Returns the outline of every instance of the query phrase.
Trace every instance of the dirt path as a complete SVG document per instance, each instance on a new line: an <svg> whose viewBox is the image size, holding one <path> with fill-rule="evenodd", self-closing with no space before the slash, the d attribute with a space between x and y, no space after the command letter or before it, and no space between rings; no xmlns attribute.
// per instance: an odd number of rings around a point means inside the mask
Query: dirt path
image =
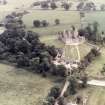
<svg viewBox="0 0 105 105"><path fill-rule="evenodd" d="M87 84L95 86L105 87L105 79L104 81L102 80L91 80L87 82Z"/></svg>

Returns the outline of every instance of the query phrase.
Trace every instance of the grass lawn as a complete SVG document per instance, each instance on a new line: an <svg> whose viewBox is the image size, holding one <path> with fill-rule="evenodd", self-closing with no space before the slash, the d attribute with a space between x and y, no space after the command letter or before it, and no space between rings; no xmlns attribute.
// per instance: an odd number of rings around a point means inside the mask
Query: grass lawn
<svg viewBox="0 0 105 105"><path fill-rule="evenodd" d="M89 23L94 23L92 22L97 21L99 24L99 31L105 31L105 21L104 23L105 19L105 12L103 10L102 12L100 11L98 12L97 10L96 12L92 12L86 13L86 15L84 19L85 21Z"/></svg>
<svg viewBox="0 0 105 105"><path fill-rule="evenodd" d="M70 26L73 25L74 25L78 28L80 26L80 22L79 13L77 12L71 11L55 10L31 10L29 14L25 15L23 18L24 23L26 24L27 28L33 31L37 32L42 35L51 35L55 34L59 31L63 31L65 29L70 29ZM33 28L33 20L46 20L48 21L50 25L48 27L42 28ZM60 19L61 24L57 26L55 26L54 20L56 19Z"/></svg>
<svg viewBox="0 0 105 105"><path fill-rule="evenodd" d="M57 48L64 48L65 46L62 42L57 39L57 35L46 35L46 36L42 36L40 37L40 40L48 45L55 45L55 47L57 47ZM80 55L82 60L84 56L87 55L87 54L91 50L92 47L85 42L85 43L78 46L79 47ZM70 58L77 59L77 51L74 49L74 46L68 47L65 48L65 51L66 51L66 56L69 56ZM72 49L71 48L72 48ZM70 50L71 49L71 50Z"/></svg>
<svg viewBox="0 0 105 105"><path fill-rule="evenodd" d="M53 87L55 83L55 79L50 77L51 78L44 78L36 74L31 73L22 69L18 69L14 67L4 64L0 64L0 105L42 105L42 102L47 95L51 87Z"/></svg>
<svg viewBox="0 0 105 105"><path fill-rule="evenodd" d="M93 61L87 68L87 72L89 76L91 76L95 77L100 76L100 71L102 70L103 66L105 63L105 47L101 49L101 56L100 56Z"/></svg>
<svg viewBox="0 0 105 105"><path fill-rule="evenodd" d="M87 105L105 105L105 88L98 87L94 87L90 90L92 91L89 91L89 98L87 102Z"/></svg>
<svg viewBox="0 0 105 105"><path fill-rule="evenodd" d="M91 77L92 75L92 77L96 77L99 76L101 69L102 71L103 66L105 63L105 48L104 46L101 50L101 56L97 57L87 68L86 70L87 74ZM57 41L57 36L51 35L47 35L49 36L42 36L41 35L40 40L48 45L54 45L58 48L64 48L64 44L58 40ZM79 49L81 58L82 60L84 56L89 52L92 47L93 46L87 45L89 44L85 43L79 46L80 51ZM74 51L72 54L74 55L71 55L70 50L70 48L66 48L66 55L68 56L69 55L71 57L76 57L77 55L78 54Z"/></svg>
<svg viewBox="0 0 105 105"><path fill-rule="evenodd" d="M80 92L76 95L82 96L84 98L88 96L87 104L85 105L105 105L105 99L104 101L105 97L105 88L101 87L95 87L91 86L93 87L89 87L85 89L78 91Z"/></svg>

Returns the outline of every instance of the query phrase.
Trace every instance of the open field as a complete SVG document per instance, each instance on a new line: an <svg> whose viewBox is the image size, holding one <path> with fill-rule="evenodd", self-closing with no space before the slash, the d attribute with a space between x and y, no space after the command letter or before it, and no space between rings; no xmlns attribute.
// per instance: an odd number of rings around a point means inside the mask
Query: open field
<svg viewBox="0 0 105 105"><path fill-rule="evenodd" d="M87 104L85 105L105 105L105 99L104 101L105 97L105 88L99 87L89 87L85 89L79 91L76 96L74 96L74 97L78 96L81 96L83 98L88 97ZM71 97L67 98L70 100L70 98L71 98L73 97ZM73 98L73 99L74 99L75 98Z"/></svg>
<svg viewBox="0 0 105 105"><path fill-rule="evenodd" d="M47 36L42 36L41 35L40 40L48 45L53 45L58 48L62 48L62 50L65 46L62 42L57 39L57 35L47 35L49 36L45 35ZM80 56L82 60L84 56L88 54L87 53L91 50L92 46L88 45L87 42L84 43L78 46L80 52ZM74 48L74 46L70 46L72 47L67 47L65 48L66 54L65 52L66 56L69 56L70 58L77 59L78 57L77 56L77 52Z"/></svg>
<svg viewBox="0 0 105 105"><path fill-rule="evenodd" d="M105 105L105 99L104 101L105 97L105 88L97 87L93 87L89 94L89 98L87 102L87 105Z"/></svg>
<svg viewBox="0 0 105 105"><path fill-rule="evenodd" d="M72 11L68 11L52 10L31 10L29 14L25 15L23 18L24 23L25 23L27 28L33 31L37 32L42 35L53 35L58 33L56 32L63 31L65 29L70 29L70 26L73 25L75 25L78 29L80 25L80 21L79 14L80 13ZM44 27L43 29L43 27L39 28L33 28L33 20L44 20L48 21L50 25L48 27ZM60 19L60 22L61 24L57 26L55 26L54 20L56 19Z"/></svg>
<svg viewBox="0 0 105 105"><path fill-rule="evenodd" d="M44 78L36 74L31 73L22 69L18 69L14 67L4 64L0 64L0 105L41 105L43 100L47 95L49 91L49 89L53 86L54 86L55 82L54 84L54 79L48 78Z"/></svg>
<svg viewBox="0 0 105 105"><path fill-rule="evenodd" d="M92 23L96 21L99 23L99 31L102 32L100 31L105 31L105 22L104 24L105 16L105 12L104 11L100 12L102 11L95 11L97 12L92 12L86 13L86 15L84 19L85 22L88 23Z"/></svg>
<svg viewBox="0 0 105 105"><path fill-rule="evenodd" d="M100 72L102 70L103 66L105 63L105 47L101 49L101 56L100 56L93 61L87 68L87 70L86 70L89 76L95 77L99 77L101 75Z"/></svg>
<svg viewBox="0 0 105 105"><path fill-rule="evenodd" d="M42 102L47 95L49 91L50 88L56 84L54 82L56 78L55 79L50 77L51 78L44 78L36 74L31 73L22 69L18 69L14 67L8 65L2 64L0 64L0 105L42 105ZM49 10L44 10L46 11L40 10L31 10L29 14L25 15L23 18L23 20L26 25L28 29L39 33L41 36L40 35L40 40L48 45L54 45L58 48L64 48L64 44L59 41L58 42L57 35L56 35L58 31L62 31L65 29L70 29L71 24L72 25L74 25L78 28L80 27L80 23L79 12L69 11L53 10L55 11ZM82 90L77 94L84 97L88 95L89 96L88 98L87 105L105 105L105 88L97 87L89 87L86 89ZM102 55L94 60L89 66L87 69L87 71L88 75L94 77L98 76L103 66L104 63L105 65L105 48L102 48L101 53L102 51ZM100 31L105 30L105 25L103 21L104 21L105 17L105 13L103 12L98 12L92 13L94 12L90 13L87 13L85 19L87 21L91 23L91 22L95 21L99 22L100 26ZM50 23L49 27L43 28L33 28L33 20L46 20ZM80 50L81 59L89 52L92 47L90 46L86 43L83 44L79 46ZM13 0L14 1L11 0L11 3L9 4L13 4L16 7L20 7L24 4L25 6L26 5L31 4L32 1L35 1L33 0L26 0L28 1L22 0L17 1ZM56 19L60 19L61 23L59 26L55 26L54 21ZM0 11L1 14L0 19L0 20L9 12ZM72 56L70 53L67 53L70 57L76 57L75 51L74 51ZM69 49L67 47L66 51L67 49L66 53ZM71 96L69 100L71 101ZM24 1L26 3L28 4L25 4L24 3ZM10 13L12 10L11 8ZM6 7L9 8L9 6Z"/></svg>

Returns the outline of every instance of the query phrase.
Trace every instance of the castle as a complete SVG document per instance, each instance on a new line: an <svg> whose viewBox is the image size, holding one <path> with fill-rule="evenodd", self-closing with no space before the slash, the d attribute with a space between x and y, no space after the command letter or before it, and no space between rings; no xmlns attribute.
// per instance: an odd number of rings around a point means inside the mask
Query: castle
<svg viewBox="0 0 105 105"><path fill-rule="evenodd" d="M70 30L65 30L62 32L58 32L58 39L64 43L64 44L69 45L77 45L81 43L85 40L84 37L79 36L78 31L73 25Z"/></svg>

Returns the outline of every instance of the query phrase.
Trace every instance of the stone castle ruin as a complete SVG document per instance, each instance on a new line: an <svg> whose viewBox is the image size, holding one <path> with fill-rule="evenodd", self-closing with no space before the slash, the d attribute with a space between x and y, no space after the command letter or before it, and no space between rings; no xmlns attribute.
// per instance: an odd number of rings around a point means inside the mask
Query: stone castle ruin
<svg viewBox="0 0 105 105"><path fill-rule="evenodd" d="M55 61L54 60L54 64L59 65L64 65L67 69L67 70L71 72L72 68L78 68L78 64L79 64L81 58L80 57L79 45L84 43L85 42L85 38L81 36L79 36L78 31L73 25L70 30L65 30L62 32L58 32L58 39L62 42L64 43L64 47L62 50L61 48L59 52L58 50L58 54ZM78 58L74 60L75 59L71 59L71 57L66 55L66 50L67 48L70 54L73 47L73 49L75 49L76 54L77 52ZM74 53L73 51L72 53Z"/></svg>
<svg viewBox="0 0 105 105"><path fill-rule="evenodd" d="M85 40L85 38L78 35L78 31L73 25L70 30L65 30L62 32L58 32L58 39L64 43L64 44L69 45L76 45L77 43L77 45L81 43Z"/></svg>

